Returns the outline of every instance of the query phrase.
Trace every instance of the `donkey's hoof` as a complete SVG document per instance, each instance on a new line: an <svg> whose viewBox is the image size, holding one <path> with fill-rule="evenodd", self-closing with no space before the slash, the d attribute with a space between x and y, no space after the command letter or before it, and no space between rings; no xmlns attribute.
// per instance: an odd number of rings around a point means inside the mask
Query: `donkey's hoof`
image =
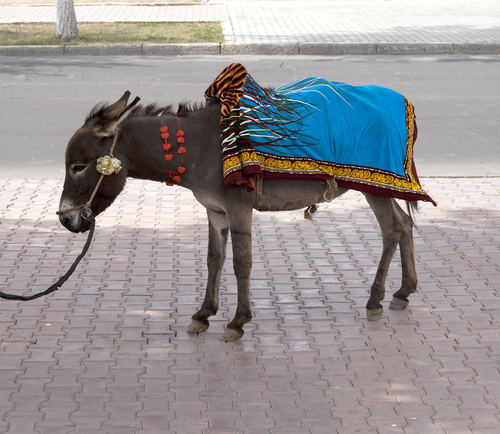
<svg viewBox="0 0 500 434"><path fill-rule="evenodd" d="M394 296L390 303L389 308L395 310L400 310L404 309L408 306L409 302L407 301L402 300Z"/></svg>
<svg viewBox="0 0 500 434"><path fill-rule="evenodd" d="M375 321L379 319L382 316L383 312L383 308L377 308L375 309L367 309L366 311L367 315L367 319L370 321Z"/></svg>
<svg viewBox="0 0 500 434"><path fill-rule="evenodd" d="M188 333L200 333L206 331L209 327L209 323L207 322L206 324L194 319L193 319L188 327Z"/></svg>
<svg viewBox="0 0 500 434"><path fill-rule="evenodd" d="M220 337L220 340L228 342L230 342L238 340L243 336L244 332L242 329L237 330L228 327L225 331Z"/></svg>

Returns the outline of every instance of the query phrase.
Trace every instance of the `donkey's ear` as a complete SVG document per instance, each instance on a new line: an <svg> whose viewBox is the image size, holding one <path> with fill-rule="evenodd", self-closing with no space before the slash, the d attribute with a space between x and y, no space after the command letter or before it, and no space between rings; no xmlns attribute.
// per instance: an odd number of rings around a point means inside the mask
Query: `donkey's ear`
<svg viewBox="0 0 500 434"><path fill-rule="evenodd" d="M141 99L137 97L128 105L126 105L131 92L127 91L117 102L107 107L106 111L103 115L94 125L94 127L98 136L106 137L115 135L116 132L119 126L127 117L135 106Z"/></svg>
<svg viewBox="0 0 500 434"><path fill-rule="evenodd" d="M111 104L107 107L107 111L111 112L116 110L125 108L126 106L131 93L130 91L126 91L122 97L116 102L112 104Z"/></svg>

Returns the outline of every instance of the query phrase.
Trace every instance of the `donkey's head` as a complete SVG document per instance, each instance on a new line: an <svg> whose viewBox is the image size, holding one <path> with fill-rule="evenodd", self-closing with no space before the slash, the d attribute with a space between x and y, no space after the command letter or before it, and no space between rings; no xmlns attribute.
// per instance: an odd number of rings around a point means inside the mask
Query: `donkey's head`
<svg viewBox="0 0 500 434"><path fill-rule="evenodd" d="M124 167L119 172L103 176L102 183L98 186L101 175L97 168L97 160L102 157L108 156L119 131L120 124L125 120L139 100L139 97L127 105L131 93L127 91L115 104L96 106L87 117L83 126L78 129L68 144L65 157L66 172L64 185L59 207L59 220L69 230L73 232L83 232L89 229L89 223L83 217L87 211L83 210L86 204L94 216L104 211L114 200L122 190L125 184L127 174L126 161L122 161ZM119 144L115 153L118 159L125 160L120 155ZM96 190L90 205L87 204Z"/></svg>

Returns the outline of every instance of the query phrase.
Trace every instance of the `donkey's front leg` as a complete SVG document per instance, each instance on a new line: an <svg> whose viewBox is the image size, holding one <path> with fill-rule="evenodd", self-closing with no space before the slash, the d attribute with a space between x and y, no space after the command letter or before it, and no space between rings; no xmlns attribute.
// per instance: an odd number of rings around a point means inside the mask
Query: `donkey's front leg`
<svg viewBox="0 0 500 434"><path fill-rule="evenodd" d="M221 275L226 256L226 249L229 227L226 215L222 213L218 213L207 209L207 213L209 224L209 235L207 261L208 271L208 277L205 297L201 309L193 315L191 323L188 328L188 332L193 333L202 332L208 329L209 325L208 317L216 314L219 307L219 292Z"/></svg>
<svg viewBox="0 0 500 434"><path fill-rule="evenodd" d="M240 212L237 216L229 216L233 251L233 267L237 282L237 307L234 319L227 325L225 332L221 335L220 339L224 341L234 341L239 339L244 335L243 325L251 321L252 316L250 296L250 282L252 263L252 238L251 234L252 226L252 210L248 209Z"/></svg>

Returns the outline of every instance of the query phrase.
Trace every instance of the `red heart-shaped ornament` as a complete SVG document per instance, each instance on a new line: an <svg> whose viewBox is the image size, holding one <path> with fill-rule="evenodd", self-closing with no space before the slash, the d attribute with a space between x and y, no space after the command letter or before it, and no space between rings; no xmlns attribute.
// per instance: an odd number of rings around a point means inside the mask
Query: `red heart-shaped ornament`
<svg viewBox="0 0 500 434"><path fill-rule="evenodd" d="M174 176L172 179L174 180L172 181L179 182L181 181L181 177L177 175L178 176Z"/></svg>
<svg viewBox="0 0 500 434"><path fill-rule="evenodd" d="M162 133L161 136L163 140L168 140L169 136L169 133L165 132L166 133Z"/></svg>
<svg viewBox="0 0 500 434"><path fill-rule="evenodd" d="M177 140L178 143L181 144L185 143L185 139L182 137L178 137Z"/></svg>
<svg viewBox="0 0 500 434"><path fill-rule="evenodd" d="M163 133L169 132L168 131L168 127L167 126L163 126L160 128L160 132Z"/></svg>
<svg viewBox="0 0 500 434"><path fill-rule="evenodd" d="M162 146L165 151L169 151L171 149L171 145L167 143L166 144L162 144L164 145Z"/></svg>
<svg viewBox="0 0 500 434"><path fill-rule="evenodd" d="M184 134L183 130L178 130L176 134L178 136L176 137L184 136Z"/></svg>
<svg viewBox="0 0 500 434"><path fill-rule="evenodd" d="M186 149L184 147L180 147L178 150L178 154L182 154L181 155L186 153Z"/></svg>
<svg viewBox="0 0 500 434"><path fill-rule="evenodd" d="M186 168L182 166L179 166L177 170L179 174L183 174L186 170Z"/></svg>
<svg viewBox="0 0 500 434"><path fill-rule="evenodd" d="M173 158L173 155L171 154L167 154L166 156L165 154L165 159L170 162Z"/></svg>

